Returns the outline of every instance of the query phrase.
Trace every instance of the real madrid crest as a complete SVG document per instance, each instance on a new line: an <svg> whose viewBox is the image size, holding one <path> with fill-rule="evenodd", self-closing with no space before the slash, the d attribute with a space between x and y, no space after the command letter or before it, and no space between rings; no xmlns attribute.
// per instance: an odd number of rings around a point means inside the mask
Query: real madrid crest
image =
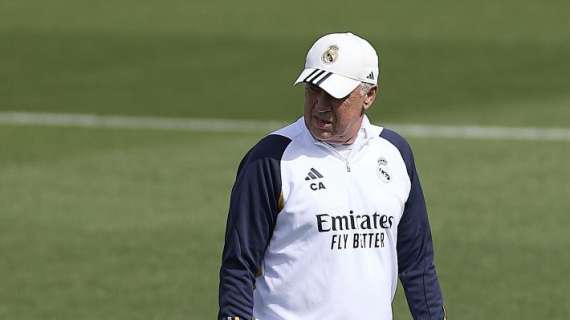
<svg viewBox="0 0 570 320"><path fill-rule="evenodd" d="M388 169L388 163L386 159L382 157L380 158L379 158L377 162L378 164L377 168L377 172L376 172L381 181L388 183L391 181L391 175Z"/></svg>
<svg viewBox="0 0 570 320"><path fill-rule="evenodd" d="M337 60L338 56L338 52L339 48L337 46L333 45L332 45L328 47L328 48L323 54L321 58L322 60L325 64L329 64L333 63Z"/></svg>

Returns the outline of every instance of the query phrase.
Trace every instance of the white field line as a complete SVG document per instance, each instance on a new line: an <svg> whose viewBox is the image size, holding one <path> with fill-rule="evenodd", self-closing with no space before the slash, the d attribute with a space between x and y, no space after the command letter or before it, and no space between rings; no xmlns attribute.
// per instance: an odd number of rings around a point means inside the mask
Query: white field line
<svg viewBox="0 0 570 320"><path fill-rule="evenodd" d="M0 124L13 125L100 128L133 129L178 130L186 131L205 132L269 132L283 126L287 122L275 121L186 118L143 117L129 116L107 116L83 114L70 114L26 112L0 112ZM570 129L557 128L505 127L457 126L409 124L391 124L386 126L393 129L407 137L430 138L476 139L491 140L527 140L550 141L570 141Z"/></svg>
<svg viewBox="0 0 570 320"><path fill-rule="evenodd" d="M188 118L141 117L137 116L107 116L83 114L20 112L0 112L0 124L38 126L80 127L91 128L139 129L174 130L205 132L258 132L271 131L286 124L285 122L214 119Z"/></svg>

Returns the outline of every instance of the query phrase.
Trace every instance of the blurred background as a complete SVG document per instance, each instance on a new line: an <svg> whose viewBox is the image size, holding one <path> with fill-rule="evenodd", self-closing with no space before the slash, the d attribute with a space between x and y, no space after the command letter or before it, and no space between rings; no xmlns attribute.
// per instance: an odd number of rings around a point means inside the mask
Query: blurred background
<svg viewBox="0 0 570 320"><path fill-rule="evenodd" d="M568 272L570 268L570 192L568 159L570 155L570 62L569 2L560 0L402 1L310 1L130 0L103 1L93 0L0 0L0 319L214 319L217 313L218 272L230 190L240 158L268 131L267 123L294 121L302 112L302 89L290 86L303 67L305 54L315 39L328 32L351 31L368 39L379 51L382 73L381 94L370 114L371 122L397 126L403 124L563 129L566 139L448 138L405 134L414 149L428 205L436 252L436 261L449 315L452 319L568 319L570 313ZM86 126L76 117L64 124L65 114L82 115L141 117L198 123L189 130L168 126L154 129L136 125ZM209 130L216 119L247 120L253 127L246 130ZM395 319L411 319L400 288L394 303Z"/></svg>

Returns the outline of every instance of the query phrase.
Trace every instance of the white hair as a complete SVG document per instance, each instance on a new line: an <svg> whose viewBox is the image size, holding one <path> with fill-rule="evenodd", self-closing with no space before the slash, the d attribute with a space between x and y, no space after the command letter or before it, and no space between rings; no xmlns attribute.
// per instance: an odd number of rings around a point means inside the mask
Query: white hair
<svg viewBox="0 0 570 320"><path fill-rule="evenodd" d="M361 82L359 86L362 94L367 94L372 88L376 86L375 84L367 83L365 82Z"/></svg>

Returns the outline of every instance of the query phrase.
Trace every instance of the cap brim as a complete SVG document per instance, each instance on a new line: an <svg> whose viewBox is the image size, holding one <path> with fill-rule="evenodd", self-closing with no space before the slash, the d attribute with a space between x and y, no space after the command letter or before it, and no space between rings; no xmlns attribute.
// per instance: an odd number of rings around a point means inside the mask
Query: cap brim
<svg viewBox="0 0 570 320"><path fill-rule="evenodd" d="M330 95L337 99L343 98L349 95L360 83L360 81L349 78L330 72L323 70L311 68L303 70L295 82L294 85L301 83L310 83L318 86L324 90Z"/></svg>

